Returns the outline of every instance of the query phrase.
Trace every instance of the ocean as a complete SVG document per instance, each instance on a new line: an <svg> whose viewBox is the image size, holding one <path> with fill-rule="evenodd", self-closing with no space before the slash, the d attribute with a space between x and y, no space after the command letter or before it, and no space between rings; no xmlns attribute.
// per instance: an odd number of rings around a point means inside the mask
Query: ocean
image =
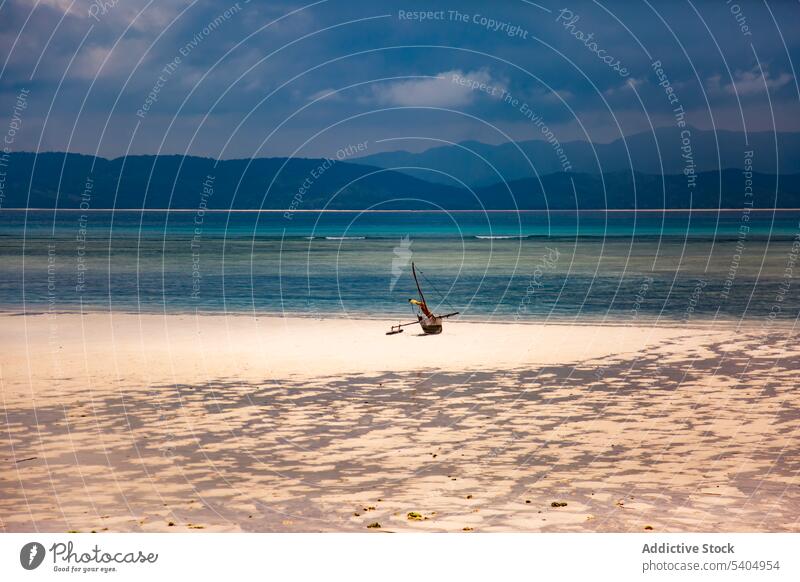
<svg viewBox="0 0 800 582"><path fill-rule="evenodd" d="M800 308L796 264L800 243L800 211L659 212L505 212L487 213L221 212L0 210L0 309L19 311L113 310L159 312L236 312L281 313L317 316L405 318L412 314L407 299L416 295L410 262L417 265L425 298L436 312L458 311L466 318L510 321L587 320L622 323L643 319L690 321L729 320L795 320Z"/></svg>

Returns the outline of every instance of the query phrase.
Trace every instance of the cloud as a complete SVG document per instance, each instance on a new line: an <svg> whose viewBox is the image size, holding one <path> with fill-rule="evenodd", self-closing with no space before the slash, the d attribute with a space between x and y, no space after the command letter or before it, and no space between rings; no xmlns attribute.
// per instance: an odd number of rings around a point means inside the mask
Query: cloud
<svg viewBox="0 0 800 582"><path fill-rule="evenodd" d="M627 79L627 84L633 88L637 89L646 83L646 77L638 78L632 76Z"/></svg>
<svg viewBox="0 0 800 582"><path fill-rule="evenodd" d="M468 105L481 95L499 98L505 88L505 83L494 80L486 68L466 73L460 70L452 70L443 72L431 77L386 83L373 88L373 101L382 105L401 106L458 107Z"/></svg>
<svg viewBox="0 0 800 582"><path fill-rule="evenodd" d="M483 124L432 111L410 111L358 116L386 106L427 106L468 111L524 140L539 131L514 106L491 94L491 88L508 89L512 97L535 107L559 137L584 138L577 116L595 138L618 137L617 119L626 132L649 129L648 115L658 106L654 124L674 126L674 117L651 70L651 62L629 35L619 35L618 27L604 10L587 2L580 15L638 77L625 81L596 68L589 84L580 69L567 66L569 59L587 58L586 47L541 19L541 12L504 2L493 3L493 18L535 30L554 50L456 22L427 27L379 16L397 11L397 2L377 0L365 9L363 3L323 2L289 15L302 5L294 0L212 2L185 0L0 0L0 55L8 61L0 82L0 111L11 111L20 87L32 88L27 129L14 145L31 149L38 146L37 127L46 127L43 143L52 149L64 147L75 123L76 106L86 101L71 148L115 157L125 152L133 138L132 152L156 151L163 139L164 120L179 116L171 130L169 146L178 151L194 137L198 115L210 113L206 124L222 135L249 114L223 155L248 156L261 144L264 127L274 127L310 99L322 99L281 127L265 147L273 155L285 155L338 118L350 121L330 129L303 150L309 155L328 155L350 140L355 130L374 140L393 134L427 133L451 141L501 141ZM648 36L648 50L660 56L687 113L698 126L709 117L701 89L712 89L714 122L741 129L741 115L733 95L739 93L749 128L771 128L774 107L782 127L800 128L794 82L787 60L800 58L800 45L765 37L757 50L767 71L765 80L736 27L726 27L717 37L734 74L720 67L716 46L698 20L689 18L680 32L690 60L702 76L700 87L691 69L647 9L626 11L626 22L634 36ZM163 70L177 56L183 57L179 67L159 92L158 105L133 136L135 115ZM179 51L225 10L238 3L242 8L185 57ZM799 3L777 3L770 8L778 22L794 22L800 14ZM286 17L248 39L212 69L218 58L257 29L281 15ZM666 21L686 18L680 4L662 3ZM205 155L217 155L215 139L190 146ZM290 82L252 113L259 100L291 78ZM631 86L641 92L649 111L642 111ZM201 77L202 83L182 109L177 109ZM37 111L52 112L45 123L33 119ZM713 18L717 9L710 4L697 7ZM551 92L524 71L530 71L558 92ZM94 19L88 14L91 6L103 6ZM109 123L101 144L93 142ZM512 66L487 55L501 54ZM446 48L469 45L470 52ZM771 103L764 99L765 87L771 92ZM210 109L226 90L226 98ZM106 120L116 102L112 122ZM765 7L761 16L772 22ZM331 90L351 87L334 95Z"/></svg>
<svg viewBox="0 0 800 582"><path fill-rule="evenodd" d="M76 13L80 11L80 8L75 6L75 2L71 0L39 0L39 4L51 7L57 11L63 13Z"/></svg>
<svg viewBox="0 0 800 582"><path fill-rule="evenodd" d="M101 46L86 46L81 52L76 59L73 74L77 77L84 79L90 79L94 78L100 73L100 69L104 62L108 59L111 52L109 48Z"/></svg>
<svg viewBox="0 0 800 582"><path fill-rule="evenodd" d="M342 101L343 99L342 94L336 92L337 90L333 88L326 88L316 92L308 97L308 101L314 101L318 99L326 99L330 101Z"/></svg>
<svg viewBox="0 0 800 582"><path fill-rule="evenodd" d="M175 15L188 5L188 0L160 0L156 3L148 4L148 0L35 0L39 4L46 6L58 13L71 16L74 20L120 30L132 23L135 30L157 33L163 29ZM22 4L34 4L34 0L22 0Z"/></svg>
<svg viewBox="0 0 800 582"><path fill-rule="evenodd" d="M637 90L647 82L645 78L630 77L618 85L612 85L602 92L605 97L612 97L621 94L627 94L632 89Z"/></svg>
<svg viewBox="0 0 800 582"><path fill-rule="evenodd" d="M773 91L779 89L793 80L793 76L784 72L775 77L767 70L764 70L763 79L759 67L755 67L748 71L736 71L732 83L723 83L721 75L715 75L707 79L707 86L710 91L719 93L722 92L733 95L738 93L741 96L747 96L761 93L766 88Z"/></svg>

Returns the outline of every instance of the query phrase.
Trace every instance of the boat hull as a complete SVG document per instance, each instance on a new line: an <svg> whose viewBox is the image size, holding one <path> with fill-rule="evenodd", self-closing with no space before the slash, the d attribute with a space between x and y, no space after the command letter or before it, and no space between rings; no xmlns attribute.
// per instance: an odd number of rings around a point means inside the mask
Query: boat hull
<svg viewBox="0 0 800 582"><path fill-rule="evenodd" d="M442 325L442 318L438 317L424 317L419 320L422 329L425 334L435 335L441 333L443 328Z"/></svg>

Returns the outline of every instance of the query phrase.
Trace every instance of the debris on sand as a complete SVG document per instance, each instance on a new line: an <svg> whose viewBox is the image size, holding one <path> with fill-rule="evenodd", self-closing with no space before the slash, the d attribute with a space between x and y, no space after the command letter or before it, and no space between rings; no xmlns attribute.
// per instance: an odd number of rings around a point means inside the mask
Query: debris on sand
<svg viewBox="0 0 800 582"><path fill-rule="evenodd" d="M551 503L551 507L556 508L561 507L565 507L568 505L567 502L564 502L554 501Z"/></svg>
<svg viewBox="0 0 800 582"><path fill-rule="evenodd" d="M424 519L422 515L420 513L412 511L407 513L407 518L408 520L417 521L421 521Z"/></svg>
<svg viewBox="0 0 800 582"><path fill-rule="evenodd" d="M381 528L381 525L377 522L373 522L369 524L368 523L367 528L377 529Z"/></svg>
<svg viewBox="0 0 800 582"><path fill-rule="evenodd" d="M464 527L463 526L462 531L466 532L470 532L474 530L473 529L472 527Z"/></svg>
<svg viewBox="0 0 800 582"><path fill-rule="evenodd" d="M644 528L644 530L651 531L655 528L651 527L653 526L647 525Z"/></svg>

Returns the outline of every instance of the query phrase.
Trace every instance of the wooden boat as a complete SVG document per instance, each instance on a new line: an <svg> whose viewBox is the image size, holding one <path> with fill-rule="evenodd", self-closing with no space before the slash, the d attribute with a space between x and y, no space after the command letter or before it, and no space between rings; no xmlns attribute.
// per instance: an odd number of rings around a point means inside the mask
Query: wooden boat
<svg viewBox="0 0 800 582"><path fill-rule="evenodd" d="M391 335L404 332L403 328L410 325L419 324L424 334L429 335L433 335L440 334L443 329L443 320L459 314L459 312L454 312L442 315L436 315L429 309L420 286L416 271L415 265L412 261L412 272L419 295L419 299L409 299L409 303L420 310L416 313L417 321L394 325L386 335Z"/></svg>

